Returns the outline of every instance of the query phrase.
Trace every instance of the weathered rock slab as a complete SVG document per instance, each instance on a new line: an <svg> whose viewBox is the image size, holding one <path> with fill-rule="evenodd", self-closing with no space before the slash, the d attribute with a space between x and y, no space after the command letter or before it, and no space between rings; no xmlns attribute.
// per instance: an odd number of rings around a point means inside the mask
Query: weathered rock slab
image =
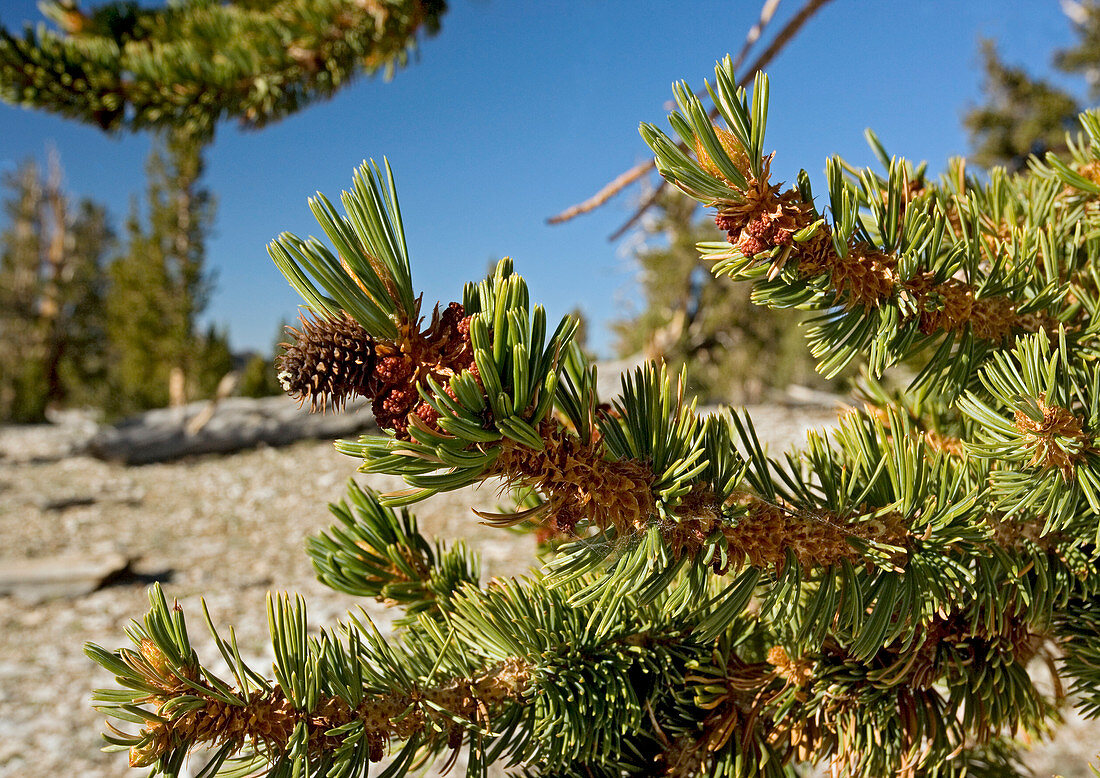
<svg viewBox="0 0 1100 778"><path fill-rule="evenodd" d="M44 558L0 559L0 595L12 595L24 601L37 602L63 597L81 596L95 591L120 576L124 576L130 571L131 561L121 554L94 556L79 554L71 554Z"/></svg>
<svg viewBox="0 0 1100 778"><path fill-rule="evenodd" d="M191 455L231 453L261 445L280 446L307 439L333 439L352 435L373 427L374 421L366 401L349 403L348 408L340 413L311 414L287 397L278 396L266 398L228 398L213 406L206 402L190 404L182 407L153 410L125 420L113 426L101 428L89 443L88 450L93 456L130 465L168 461Z"/></svg>

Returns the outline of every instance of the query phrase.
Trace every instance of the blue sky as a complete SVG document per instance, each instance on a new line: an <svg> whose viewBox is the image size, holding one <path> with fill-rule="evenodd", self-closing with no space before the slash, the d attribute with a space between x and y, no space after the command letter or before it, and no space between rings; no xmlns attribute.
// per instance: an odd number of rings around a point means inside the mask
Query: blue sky
<svg viewBox="0 0 1100 778"><path fill-rule="evenodd" d="M566 225L547 226L544 219L587 197L623 170L649 155L636 129L641 120L664 126L672 81L684 78L695 88L712 75L714 60L738 50L761 5L757 0L582 0L546 3L523 0L452 0L439 35L422 43L418 61L389 81L362 79L331 100L256 133L223 124L208 157L206 184L218 197L218 215L207 258L218 285L205 318L229 328L234 348L268 350L280 319L293 319L298 300L267 257L266 243L279 232L317 233L305 200L319 189L335 200L363 158L388 156L395 171L412 255L414 280L428 301L461 299L462 283L480 278L491 260L508 254L553 317L579 306L592 322L592 346L610 350L606 325L639 301L626 240L612 245L606 238L631 214L636 191ZM928 160L933 171L968 148L959 117L979 96L978 37L996 38L1006 59L1078 90L1081 85L1051 72L1050 53L1074 38L1056 0L833 0L767 70L772 80L768 143L777 153L773 173L788 182L804 167L819 189L826 157L835 152L860 165L874 162L863 141L863 128L874 127L891 153ZM107 136L96 129L49 115L0 105L0 170L9 170L28 156L43 159L48 142L59 150L70 192L105 202L120 227L132 196L143 192L147 136ZM11 29L39 17L33 0L0 0L0 20ZM802 2L783 0L769 31L775 32Z"/></svg>

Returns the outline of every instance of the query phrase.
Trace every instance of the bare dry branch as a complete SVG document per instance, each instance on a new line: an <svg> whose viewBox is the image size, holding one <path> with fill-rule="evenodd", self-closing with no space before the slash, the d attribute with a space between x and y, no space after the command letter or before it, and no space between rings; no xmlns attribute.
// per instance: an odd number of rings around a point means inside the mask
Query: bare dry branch
<svg viewBox="0 0 1100 778"><path fill-rule="evenodd" d="M602 205L617 193L642 177L653 168L653 160L646 160L621 174L606 185L598 192L590 198L569 208L555 216L548 218L548 224L557 224L562 223L584 213L590 212Z"/></svg>
<svg viewBox="0 0 1100 778"><path fill-rule="evenodd" d="M640 179L653 169L653 160L646 160L619 175L587 200L573 206L546 221L550 224L559 224L598 208L631 184ZM745 85L777 55L793 38L813 15L831 0L808 0L797 14L788 21L768 47L739 79L738 84ZM765 0L759 20L748 32L745 43L738 55L735 66L739 64L760 36L777 9L779 0ZM628 220L608 238L612 241L617 240L638 221L642 214L654 204L665 185L662 181ZM709 114L713 120L717 116L717 109L712 109Z"/></svg>
<svg viewBox="0 0 1100 778"><path fill-rule="evenodd" d="M763 31L771 20L778 7L780 0L765 0L759 19L748 32L744 43L733 63L733 71L739 68L752 47L759 39Z"/></svg>

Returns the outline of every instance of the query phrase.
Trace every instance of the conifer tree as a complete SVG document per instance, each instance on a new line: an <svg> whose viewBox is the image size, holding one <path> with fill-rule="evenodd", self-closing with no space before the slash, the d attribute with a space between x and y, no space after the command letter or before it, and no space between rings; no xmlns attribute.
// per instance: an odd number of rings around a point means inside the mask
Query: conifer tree
<svg viewBox="0 0 1100 778"><path fill-rule="evenodd" d="M371 397L382 433L336 444L367 472L401 475L409 488L383 496L352 484L331 528L308 541L319 579L337 589L394 607L396 634L384 638L362 612L311 636L302 599L275 594L268 604L274 659L270 674L243 661L234 639L206 620L230 673L222 678L194 651L183 611L154 588L149 612L128 631L134 648L87 650L119 683L96 694L97 705L116 720L106 739L135 765L172 776L193 747L210 749L206 774L352 776L388 755L384 776L406 775L426 760L466 751L471 776L500 761L529 776L792 776L813 761L844 777L1019 775L1016 737L1043 735L1066 704L1100 716L1100 367L1096 361L1100 310L1100 113L1085 113L1069 154L1035 159L1027 173L976 179L956 160L938 181L871 141L885 169L854 170L832 157L819 207L805 172L791 186L771 180L767 141L768 81L758 76L750 94L736 86L728 58L707 87L721 115L716 126L687 84L677 84L671 124L687 153L654 125L641 126L665 180L712 209L725 238L698 247L714 273L752 284L757 305L811 310L810 349L827 377L858 361L866 372L863 403L783 457L768 456L742 411L698 417L678 378L654 363L623 377L618 398L598 397L594 369L572 343L569 318L552 328L509 259L453 302L426 310L415 288L394 183L389 171L364 163L338 209L321 195L310 203L328 241L283 234L270 245L272 256L309 308L279 366L286 389L315 408L338 406L354 395ZM489 525L530 526L565 539L527 579L481 581L473 551L423 537L406 507L433 494L486 481L516 488L515 509L477 513ZM888 394L876 379L903 359L924 364L908 390ZM1034 684L1026 667L1042 659L1060 680L1052 692Z"/></svg>
<svg viewBox="0 0 1100 778"><path fill-rule="evenodd" d="M1022 169L1032 154L1040 154L1047 150L1064 150L1064 138L1079 110L1078 102L1073 96L1045 80L1033 78L1025 69L1004 64L992 41L983 41L981 52L985 74L982 87L986 103L969 111L963 120L975 148L972 159L982 165L1004 164L1013 170Z"/></svg>
<svg viewBox="0 0 1100 778"><path fill-rule="evenodd" d="M1048 150L1064 152L1066 133L1074 128L1080 103L1074 95L1045 80L1033 77L1025 69L1008 65L1002 61L992 40L982 42L981 52L985 73L983 86L985 102L967 112L964 121L974 147L972 160L984 166L1004 165L1013 171L1021 169L1033 153L1041 155ZM1058 70L1067 73L1084 75L1088 85L1088 98L1094 99L1100 96L1100 2L1067 0L1062 3L1078 40L1073 46L1054 52L1053 63Z"/></svg>
<svg viewBox="0 0 1100 778"><path fill-rule="evenodd" d="M167 405L172 372L184 378L188 396L194 397L221 377L208 375L222 367L229 370L226 338L212 329L205 338L199 330L197 319L207 302L212 283L204 267L206 237L210 229L214 208L213 196L201 185L202 168L201 143L183 132L162 136L150 157L148 168L149 186L144 217L135 203L127 224L127 250L111 264L111 286L106 302L108 337L112 351L110 383L113 388L111 410L117 413Z"/></svg>
<svg viewBox="0 0 1100 778"><path fill-rule="evenodd" d="M0 238L0 335L6 345L0 354L0 420L40 421L50 404L94 402L97 379L101 377L104 363L101 303L105 280L104 259L114 240L103 208L85 199L74 206L62 188L62 172L56 155L51 155L49 173L44 177L36 164L27 161L4 182L10 193L4 207L11 224Z"/></svg>
<svg viewBox="0 0 1100 778"><path fill-rule="evenodd" d="M268 354L253 353L248 359L241 370L238 392L241 396L258 398L282 394L282 389L274 362L285 347L286 322L284 319L278 327L277 334L272 343L271 350Z"/></svg>
<svg viewBox="0 0 1100 778"><path fill-rule="evenodd" d="M50 24L26 25L21 36L0 25L0 101L70 117L112 132L154 130L165 140L164 149L150 157L151 199L152 222L146 230L130 218L130 252L113 267L112 332L115 352L108 401L115 413L160 406L169 400L169 375L189 396L217 384L216 365L229 365L228 344L224 333L203 338L194 332L194 317L202 307L202 238L194 231L209 229L208 204L187 194L201 174L204 147L212 141L218 122L235 118L244 127L259 128L331 96L361 74L390 73L406 63L420 33L435 34L447 7L444 0L246 0L231 2L188 0L151 8L130 0L112 0L84 10L76 0L58 0L39 5ZM175 185L175 205L157 205L163 187ZM148 330L130 329L126 321L128 305ZM161 245L164 239L187 242L174 247ZM160 170L166 163L176 171L167 177ZM152 252L146 267L140 250Z"/></svg>

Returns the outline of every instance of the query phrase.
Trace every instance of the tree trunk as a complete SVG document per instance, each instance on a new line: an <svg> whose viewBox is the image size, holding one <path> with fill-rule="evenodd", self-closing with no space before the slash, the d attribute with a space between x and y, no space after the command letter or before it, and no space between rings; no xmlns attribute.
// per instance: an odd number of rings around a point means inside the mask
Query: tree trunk
<svg viewBox="0 0 1100 778"><path fill-rule="evenodd" d="M44 201L46 211L45 226L48 235L45 248L45 280L40 307L41 327L45 343L43 372L45 380L47 405L63 401L65 392L60 375L60 365L67 347L67 329L63 320L62 288L68 268L67 256L69 239L65 196L62 190L62 174L58 155L55 149L51 149L49 155L49 170Z"/></svg>

